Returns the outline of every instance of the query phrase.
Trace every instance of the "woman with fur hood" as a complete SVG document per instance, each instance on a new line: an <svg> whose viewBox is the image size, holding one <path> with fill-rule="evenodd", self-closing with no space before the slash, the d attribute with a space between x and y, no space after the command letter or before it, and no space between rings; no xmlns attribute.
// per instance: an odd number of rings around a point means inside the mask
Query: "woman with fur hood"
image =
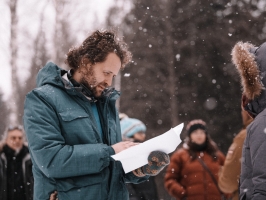
<svg viewBox="0 0 266 200"><path fill-rule="evenodd" d="M225 158L223 154L219 151L216 145L207 133L206 128L206 123L201 120L192 120L186 127L188 135L182 148L178 150L171 156L171 160L166 172L165 179L165 187L169 194L174 197L178 199L195 200L221 200L221 193L217 187L218 173L220 168L224 163Z"/></svg>
<svg viewBox="0 0 266 200"><path fill-rule="evenodd" d="M266 92L265 88L266 82L266 43L263 43L261 46L257 47L249 43L238 42L234 47L232 51L232 60L236 67L240 75L243 89L242 100L242 106L254 120L247 128L247 135L243 145L241 169L240 182L240 200L266 200L266 109Z"/></svg>

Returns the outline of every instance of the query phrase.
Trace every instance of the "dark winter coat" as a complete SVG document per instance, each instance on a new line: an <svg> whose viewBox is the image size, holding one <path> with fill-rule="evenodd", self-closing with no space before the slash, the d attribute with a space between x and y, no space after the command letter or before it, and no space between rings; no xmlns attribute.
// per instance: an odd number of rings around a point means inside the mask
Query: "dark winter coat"
<svg viewBox="0 0 266 200"><path fill-rule="evenodd" d="M243 146L243 153L242 151L243 156L241 168L240 185L240 200L266 200L266 128L266 109L259 113L251 124L247 128L247 136Z"/></svg>
<svg viewBox="0 0 266 200"><path fill-rule="evenodd" d="M0 200L33 200L33 185L32 164L28 149L25 145L18 154L15 154L15 151L9 148L6 144L0 152Z"/></svg>
<svg viewBox="0 0 266 200"><path fill-rule="evenodd" d="M113 161L110 156L115 152L110 146L121 141L121 135L119 118L115 106L115 102L119 95L116 91L112 92L108 97L100 99L96 104L98 109L103 131L103 140L101 137L91 109L91 105L88 99L79 91L68 84L63 84L62 75L66 72L52 63L48 63L38 74L37 79L38 88L35 89L26 96L24 114L24 125L28 140L30 152L32 156L34 177L35 181L34 188L34 200L47 200L53 191L57 189L59 200L93 200L97 199L102 200L127 200L129 195L126 188L125 182L140 183L149 177L138 178L132 172L124 174L121 163Z"/></svg>
<svg viewBox="0 0 266 200"><path fill-rule="evenodd" d="M240 184L240 199L245 200L266 200L266 128L266 92L265 88L266 84L266 43L264 43L259 47L254 47L249 49L250 55L241 51L245 51L242 45L238 48L241 50L236 51L235 55L238 68L247 73L241 73L242 83L244 89L243 93L247 96L251 96L245 109L255 117L253 122L247 127L247 135L243 146L242 155L243 155L241 167ZM255 62L252 61L253 58Z"/></svg>
<svg viewBox="0 0 266 200"><path fill-rule="evenodd" d="M132 200L158 200L157 187L156 188L155 178L156 177L152 176L148 180L142 183L138 184L134 184L130 183L127 184L126 183L129 194L129 199Z"/></svg>
<svg viewBox="0 0 266 200"><path fill-rule="evenodd" d="M243 88L242 105L255 120L247 127L247 136L243 145L240 184L240 199L246 199L259 200L266 199L266 152L265 154L266 146L266 137L265 133L266 121L266 88L266 41L258 47L256 47L248 42L244 43L239 41L234 47L232 51L232 60L236 67L241 78L241 83Z"/></svg>
<svg viewBox="0 0 266 200"><path fill-rule="evenodd" d="M178 199L195 200L220 200L221 196L219 191L208 172L206 171L197 159L192 160L189 153L187 149L181 148L174 153L171 157L171 160L166 172L165 179L165 187L169 194L174 197ZM198 154L208 167L218 181L218 173L220 168L224 163L225 157L219 150L217 154L217 159L215 162L210 155L205 152Z"/></svg>

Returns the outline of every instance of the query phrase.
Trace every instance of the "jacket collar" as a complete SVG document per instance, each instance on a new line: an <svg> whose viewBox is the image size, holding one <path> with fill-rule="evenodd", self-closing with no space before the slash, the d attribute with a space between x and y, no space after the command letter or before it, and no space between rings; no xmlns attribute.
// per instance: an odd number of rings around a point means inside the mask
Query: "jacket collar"
<svg viewBox="0 0 266 200"><path fill-rule="evenodd" d="M6 157L10 158L13 157L24 157L28 152L28 151L27 147L23 145L22 149L21 149L17 152L9 147L8 145L4 145L3 150L4 154L5 152Z"/></svg>

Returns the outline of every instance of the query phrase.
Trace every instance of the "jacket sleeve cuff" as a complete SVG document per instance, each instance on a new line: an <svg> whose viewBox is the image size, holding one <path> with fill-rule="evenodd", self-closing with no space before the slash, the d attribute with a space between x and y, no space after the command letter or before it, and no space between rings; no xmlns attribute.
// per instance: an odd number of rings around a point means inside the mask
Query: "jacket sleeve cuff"
<svg viewBox="0 0 266 200"><path fill-rule="evenodd" d="M110 146L109 145L107 149L108 151L110 156L113 155L115 155L115 153L114 149Z"/></svg>
<svg viewBox="0 0 266 200"><path fill-rule="evenodd" d="M135 176L140 177L144 177L145 175L143 172L142 168L140 168L142 167L138 168L132 171Z"/></svg>

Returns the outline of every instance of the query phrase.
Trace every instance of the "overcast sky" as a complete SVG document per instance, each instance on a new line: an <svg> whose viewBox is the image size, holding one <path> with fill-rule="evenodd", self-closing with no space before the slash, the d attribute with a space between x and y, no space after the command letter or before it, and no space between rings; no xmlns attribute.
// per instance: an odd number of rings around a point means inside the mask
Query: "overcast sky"
<svg viewBox="0 0 266 200"><path fill-rule="evenodd" d="M27 69L28 68L31 56L30 52L32 48L30 43L26 42L32 40L36 35L39 26L38 21L40 16L41 10L43 10L45 6L45 19L44 24L49 34L49 30L52 33L47 35L51 39L53 33L50 28L53 27L54 19L53 1L51 0L44 1L28 0L18 0L18 8L19 24L18 33L19 31L18 40L18 44L23 46L24 51L20 51L18 57L19 75L22 82L29 75ZM85 33L92 31L92 25L96 20L99 29L103 24L106 17L107 11L110 6L113 5L115 0L80 0L76 1L69 1L77 11L73 15L71 20L75 20L76 27L74 27L76 36L80 42L84 39ZM0 88L4 93L4 98L8 99L11 93L10 68L10 57L11 57L9 49L10 27L10 13L7 4L8 0L0 1L0 17L1 15L0 31ZM44 4L46 2L46 7Z"/></svg>

